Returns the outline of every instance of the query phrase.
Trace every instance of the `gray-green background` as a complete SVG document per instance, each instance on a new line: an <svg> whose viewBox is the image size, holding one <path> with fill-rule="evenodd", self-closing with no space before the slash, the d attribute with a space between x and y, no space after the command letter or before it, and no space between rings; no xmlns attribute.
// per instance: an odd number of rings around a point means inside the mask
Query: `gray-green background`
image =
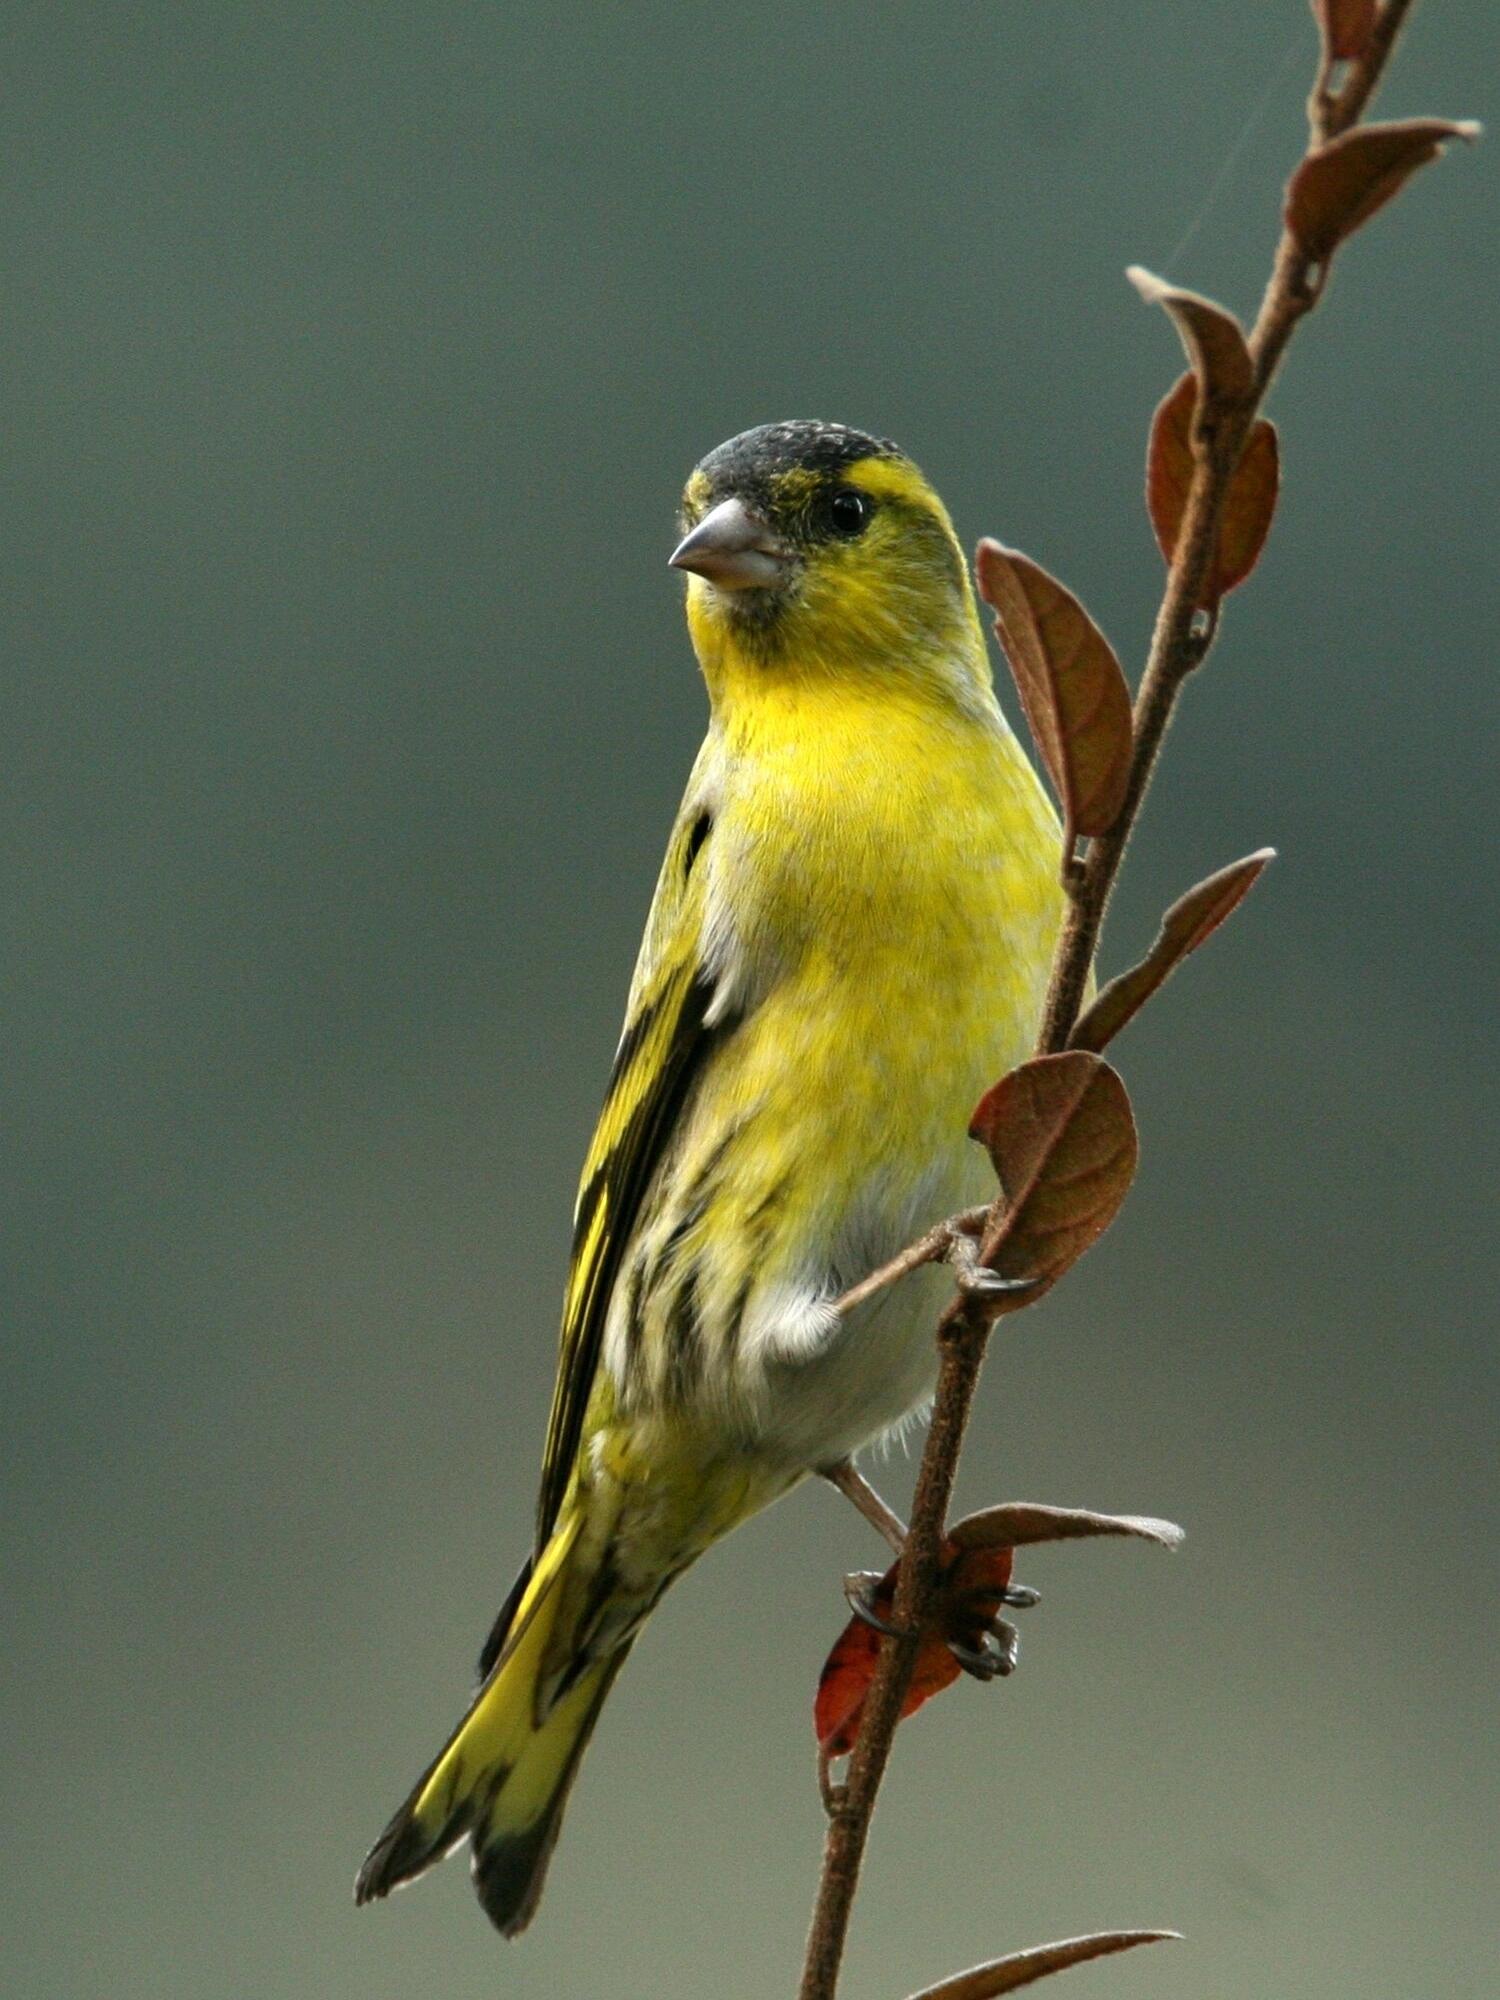
<svg viewBox="0 0 1500 2000"><path fill-rule="evenodd" d="M606 1714L534 1934L507 1948L481 1922L457 1863L390 1906L356 1915L348 1895L358 1856L461 1704L475 1647L527 1537L571 1199L660 848L704 714L666 556L677 487L700 452L752 421L830 415L896 435L930 469L968 539L993 530L1070 579L1138 666L1161 575L1139 500L1146 416L1179 365L1170 329L1121 280L1132 259L1253 306L1314 45L1306 2L890 6L5 6L0 247L7 1143L3 1987L19 1998L776 1995L790 1990L820 1851L808 1708L846 1570L879 1550L833 1497L803 1492L713 1556L665 1606ZM1491 1336L1494 698L1494 149L1449 160L1352 245L1277 394L1287 485L1271 546L1181 724L1107 942L1116 966L1194 876L1266 840L1283 855L1248 907L1121 1046L1146 1149L1124 1222L1057 1296L1004 1337L987 1380L962 1494L1163 1511L1191 1530L1178 1560L1126 1545L1037 1552L1021 1674L986 1694L966 1683L902 1734L857 1921L848 1992L881 2000L992 1952L1107 1924L1177 1924L1189 1943L1073 1975L1079 1996L1448 2000L1494 1992L1494 1368ZM1496 52L1487 0L1430 0L1383 102L1389 114L1492 112ZM1281 80L1186 253L1172 253L1294 40Z"/></svg>

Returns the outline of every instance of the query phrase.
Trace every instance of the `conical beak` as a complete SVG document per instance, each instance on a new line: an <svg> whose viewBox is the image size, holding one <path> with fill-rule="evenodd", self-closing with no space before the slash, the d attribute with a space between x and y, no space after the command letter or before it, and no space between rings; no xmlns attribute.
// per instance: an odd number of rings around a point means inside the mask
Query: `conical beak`
<svg viewBox="0 0 1500 2000"><path fill-rule="evenodd" d="M670 565L700 575L722 589L738 590L770 587L786 576L790 553L768 524L737 498L731 498L714 507L684 539L669 558Z"/></svg>

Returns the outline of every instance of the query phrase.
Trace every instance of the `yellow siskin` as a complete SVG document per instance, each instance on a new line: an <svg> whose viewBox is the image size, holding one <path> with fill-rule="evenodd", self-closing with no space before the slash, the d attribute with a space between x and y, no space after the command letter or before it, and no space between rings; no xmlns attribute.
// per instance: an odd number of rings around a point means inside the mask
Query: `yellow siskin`
<svg viewBox="0 0 1500 2000"><path fill-rule="evenodd" d="M688 573L687 618L712 710L660 873L599 1124L582 1173L533 1554L495 1621L470 1709L367 1856L355 1888L359 1902L383 1896L469 1839L478 1898L503 1934L517 1934L533 1916L568 1792L605 1697L646 1617L671 1582L711 1544L815 1471L835 1465L919 1410L935 1385L935 1314L951 1278L930 1269L838 1320L830 1302L937 1218L983 1196L992 1179L965 1126L982 1090L1031 1049L1062 909L1056 816L997 705L966 566L945 508L914 464L889 443L832 423L788 422L748 431L711 452L688 480L675 566Z"/></svg>

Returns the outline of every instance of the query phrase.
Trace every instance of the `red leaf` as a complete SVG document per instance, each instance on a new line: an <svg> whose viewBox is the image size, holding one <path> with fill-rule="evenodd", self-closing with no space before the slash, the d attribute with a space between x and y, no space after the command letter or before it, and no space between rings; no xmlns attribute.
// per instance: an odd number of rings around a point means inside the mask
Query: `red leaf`
<svg viewBox="0 0 1500 2000"><path fill-rule="evenodd" d="M998 1614L1014 1560L1008 1548L962 1553L945 1541L945 1566L928 1630L924 1633L900 1715L905 1719L957 1678L961 1669L948 1643L952 1639L978 1650L990 1620ZM852 1618L830 1652L820 1677L814 1712L815 1730L821 1748L829 1758L848 1754L857 1738L865 1701L879 1661L880 1635L861 1618ZM888 1621L892 1611L900 1560L885 1573L873 1596L871 1609Z"/></svg>
<svg viewBox="0 0 1500 2000"><path fill-rule="evenodd" d="M980 543L975 560L979 593L996 613L996 632L1009 663L1036 744L1064 810L1066 852L1076 836L1107 833L1123 805L1133 749L1130 695L1120 665L1106 638L1073 595L1027 557L988 538Z"/></svg>
<svg viewBox="0 0 1500 2000"><path fill-rule="evenodd" d="M1169 907L1147 956L1131 969L1109 981L1074 1028L1069 1047L1100 1052L1169 977L1184 958L1199 947L1226 920L1249 891L1276 851L1268 848L1253 853L1198 883Z"/></svg>
<svg viewBox="0 0 1500 2000"><path fill-rule="evenodd" d="M1212 609L1228 591L1242 583L1254 569L1267 538L1279 489L1279 450L1276 429L1269 419L1259 418L1252 424L1238 465L1230 481L1221 515L1216 549L1202 593L1202 608ZM1158 544L1168 565L1173 560L1194 471L1191 431L1197 395L1193 374L1183 375L1158 407L1152 422L1147 467L1147 506Z"/></svg>
<svg viewBox="0 0 1500 2000"><path fill-rule="evenodd" d="M1333 61L1355 60L1364 54L1376 18L1377 0L1311 0L1312 10L1319 24L1328 58Z"/></svg>
<svg viewBox="0 0 1500 2000"><path fill-rule="evenodd" d="M1038 1979L1098 1957L1146 1943L1181 1939L1179 1932L1144 1930L1100 1933L1034 1948L980 1965L913 1996L909 2000L994 2000Z"/></svg>
<svg viewBox="0 0 1500 2000"><path fill-rule="evenodd" d="M1295 171L1288 186L1285 213L1286 225L1308 257L1323 263L1338 245L1390 200L1416 170L1436 157L1444 144L1454 139L1473 140L1481 134L1478 124L1435 119L1417 119L1357 127L1311 152Z"/></svg>
<svg viewBox="0 0 1500 2000"><path fill-rule="evenodd" d="M858 1617L850 1619L830 1652L820 1676L814 1708L814 1726L819 1745L828 1757L848 1755L857 1739L865 1699L875 1676L879 1655L879 1635ZM927 1698L926 1692L917 1695L915 1676L901 1712L904 1718ZM945 1654L954 1678L960 1670L951 1653ZM887 1601L887 1594L882 1592L880 1601Z"/></svg>
<svg viewBox="0 0 1500 2000"><path fill-rule="evenodd" d="M969 1133L988 1148L1007 1201L999 1230L980 1247L981 1262L1009 1277L1041 1279L1047 1289L1107 1228L1124 1199L1134 1173L1138 1147L1128 1096L1118 1075L1099 1057L1078 1050L1035 1058L1007 1074L979 1101ZM1016 1304L1033 1304L1040 1291L1024 1294Z"/></svg>

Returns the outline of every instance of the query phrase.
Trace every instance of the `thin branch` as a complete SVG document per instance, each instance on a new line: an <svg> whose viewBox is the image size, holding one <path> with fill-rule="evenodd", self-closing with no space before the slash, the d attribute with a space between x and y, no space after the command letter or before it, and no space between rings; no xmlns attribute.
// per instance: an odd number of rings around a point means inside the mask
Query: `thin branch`
<svg viewBox="0 0 1500 2000"><path fill-rule="evenodd" d="M937 1394L892 1611L898 1635L882 1642L879 1668L866 1698L846 1783L824 1793L829 1815L821 1880L800 1990L801 2000L833 2000L874 1802L889 1758L894 1732L914 1664L921 1630L935 1588L936 1554L978 1373L978 1354L971 1334L966 1353L951 1339L943 1342Z"/></svg>
<svg viewBox="0 0 1500 2000"><path fill-rule="evenodd" d="M1299 320L1316 304L1326 275L1284 234L1249 342L1253 368L1251 393L1237 403L1207 402L1193 428L1193 476L1134 711L1135 746L1124 804L1111 831L1091 841L1081 867L1070 871L1068 906L1044 1008L1037 1053L1063 1051L1077 1021L1109 899L1184 685L1214 643L1217 619L1200 611L1228 489L1248 433ZM971 1290L961 1290L940 1319L938 1384L892 1608L893 1636L883 1641L844 1787L824 1786L829 1813L823 1864L800 1990L800 2000L834 2000L869 1827L935 1587L941 1542L962 1445L996 1306ZM1351 128L1375 94L1413 0L1384 0L1366 53L1354 62L1337 95L1314 100L1310 148ZM947 1252L955 1224L943 1224L839 1301L841 1308ZM986 1262L1003 1222L1003 1191L986 1217L979 1257Z"/></svg>

